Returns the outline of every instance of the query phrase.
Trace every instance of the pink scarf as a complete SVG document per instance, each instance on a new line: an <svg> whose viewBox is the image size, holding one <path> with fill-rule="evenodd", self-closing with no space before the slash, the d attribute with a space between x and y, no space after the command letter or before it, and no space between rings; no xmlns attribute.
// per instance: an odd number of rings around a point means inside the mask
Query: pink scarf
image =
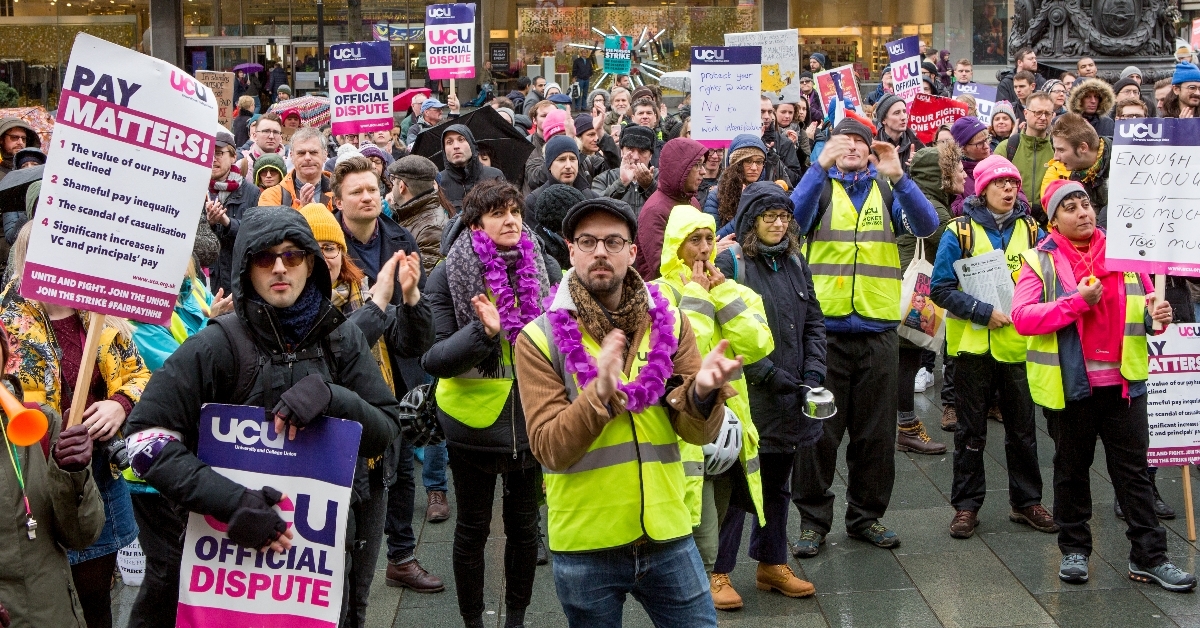
<svg viewBox="0 0 1200 628"><path fill-rule="evenodd" d="M1103 287L1100 300L1083 313L1081 320L1082 329L1081 340L1085 359L1106 362L1120 362L1124 332L1125 312L1123 277L1122 272L1109 272L1105 265L1106 238L1100 229L1096 229L1088 246L1080 249L1055 229L1051 231L1051 236L1071 265L1076 281L1094 275ZM1073 286L1063 286L1069 291Z"/></svg>

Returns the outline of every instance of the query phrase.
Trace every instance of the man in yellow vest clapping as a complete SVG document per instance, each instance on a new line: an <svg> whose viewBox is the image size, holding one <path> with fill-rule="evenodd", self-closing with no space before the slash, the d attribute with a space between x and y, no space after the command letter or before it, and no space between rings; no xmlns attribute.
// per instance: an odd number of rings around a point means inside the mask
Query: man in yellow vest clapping
<svg viewBox="0 0 1200 628"><path fill-rule="evenodd" d="M725 357L729 342L723 339L702 358L689 319L671 305L656 286L648 286L631 267L636 254L636 217L629 205L611 198L596 198L574 205L564 217L562 234L569 240L572 268L562 277L543 315L527 325L517 341L515 362L531 450L544 467L548 512L548 541L552 552L556 590L570 626L620 625L624 599L632 592L658 627L717 627L707 576L691 535L693 521L685 499L684 472L678 440L701 446L714 441L725 418L724 401L735 393L727 383L741 368L743 359Z"/></svg>
<svg viewBox="0 0 1200 628"><path fill-rule="evenodd" d="M954 264L960 259L975 258L1002 250L1010 275L1002 281L1014 283L1021 266L1021 254L1036 245L1044 236L1031 215L1029 203L1019 197L1023 180L1019 170L1004 157L993 155L979 162L974 169L977 194L966 199L963 206L964 215L952 222L941 239L931 287L932 300L947 311L947 355L955 357L957 417L951 503L956 511L949 530L953 538L970 539L978 523L977 514L985 498L984 450L987 434L988 410L992 402L994 381L1000 388L1000 407L1003 418L1008 477L1008 495L1011 507L1009 519L1048 533L1059 530L1042 502L1042 484L1037 453L1034 408L1025 369L1027 339L1016 332L1009 317L1012 308L978 299L962 289Z"/></svg>

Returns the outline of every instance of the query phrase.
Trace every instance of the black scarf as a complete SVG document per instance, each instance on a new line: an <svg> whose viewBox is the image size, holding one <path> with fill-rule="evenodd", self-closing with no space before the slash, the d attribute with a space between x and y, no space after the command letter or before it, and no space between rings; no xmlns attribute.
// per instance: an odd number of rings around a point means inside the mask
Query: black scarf
<svg viewBox="0 0 1200 628"><path fill-rule="evenodd" d="M295 303L285 308L272 308L280 324L282 339L287 344L287 348L296 349L314 327L320 314L321 296L314 282L308 281ZM264 299L255 291L250 297L255 301L265 303Z"/></svg>

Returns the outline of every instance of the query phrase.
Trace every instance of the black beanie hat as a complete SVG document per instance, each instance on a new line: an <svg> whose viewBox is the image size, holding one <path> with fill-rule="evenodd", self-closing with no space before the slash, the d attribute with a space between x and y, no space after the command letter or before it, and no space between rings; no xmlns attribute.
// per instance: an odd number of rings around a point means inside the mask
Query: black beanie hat
<svg viewBox="0 0 1200 628"><path fill-rule="evenodd" d="M868 146L872 144L874 137L872 130L867 126L853 117L847 116L834 128L833 135L853 135L861 137Z"/></svg>
<svg viewBox="0 0 1200 628"><path fill-rule="evenodd" d="M653 150L656 139L655 131L647 127L638 125L629 125L621 130L619 143L621 148L629 147L641 150Z"/></svg>
<svg viewBox="0 0 1200 628"><path fill-rule="evenodd" d="M557 183L544 188L539 195L533 208L535 217L538 223L555 233L561 233L563 220L570 208L586 199L582 192L572 186Z"/></svg>

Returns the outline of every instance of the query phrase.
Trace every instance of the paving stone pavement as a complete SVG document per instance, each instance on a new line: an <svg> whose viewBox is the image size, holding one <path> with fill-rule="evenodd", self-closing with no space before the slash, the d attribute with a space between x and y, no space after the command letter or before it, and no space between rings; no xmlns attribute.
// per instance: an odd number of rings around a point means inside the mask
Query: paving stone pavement
<svg viewBox="0 0 1200 628"><path fill-rule="evenodd" d="M917 396L917 410L932 438L947 445L949 453L937 456L895 453L896 481L885 523L898 532L903 544L890 552L850 539L836 525L818 558L790 562L797 575L816 584L817 596L797 601L754 589L755 563L745 554L750 525L731 581L746 603L738 612L717 612L722 627L756 626L777 628L840 627L947 627L1052 626L1075 627L1118 626L1200 628L1200 595L1169 593L1157 587L1129 581L1125 567L1129 547L1122 522L1113 515L1113 493L1099 443L1092 474L1094 552L1090 564L1090 581L1085 585L1067 585L1056 578L1060 557L1055 537L1009 521L1003 425L990 421L985 467L989 483L988 497L979 515L981 525L971 540L949 538L953 435L938 429L941 409L935 386ZM418 490L418 557L424 567L446 580L446 592L425 595L385 586L383 553L372 588L368 617L370 628L461 627L451 565L454 501L451 494L451 520L437 524L424 524L423 491ZM1187 542L1180 469L1168 468L1160 470L1157 482L1164 499L1181 513L1175 521L1166 521L1170 558L1180 567L1194 573L1200 566L1197 544ZM487 557L486 626L503 627L503 534L498 493ZM566 621L555 596L551 566L537 569L533 599L525 620L529 628L566 626ZM1052 508L1052 444L1039 415L1038 450L1044 487L1043 504ZM118 585L114 592L115 626L125 626L136 588ZM653 626L641 607L631 599L626 605L624 626L634 628ZM845 476L844 443L834 487L838 514L844 512ZM790 511L789 538L799 535L799 517Z"/></svg>

